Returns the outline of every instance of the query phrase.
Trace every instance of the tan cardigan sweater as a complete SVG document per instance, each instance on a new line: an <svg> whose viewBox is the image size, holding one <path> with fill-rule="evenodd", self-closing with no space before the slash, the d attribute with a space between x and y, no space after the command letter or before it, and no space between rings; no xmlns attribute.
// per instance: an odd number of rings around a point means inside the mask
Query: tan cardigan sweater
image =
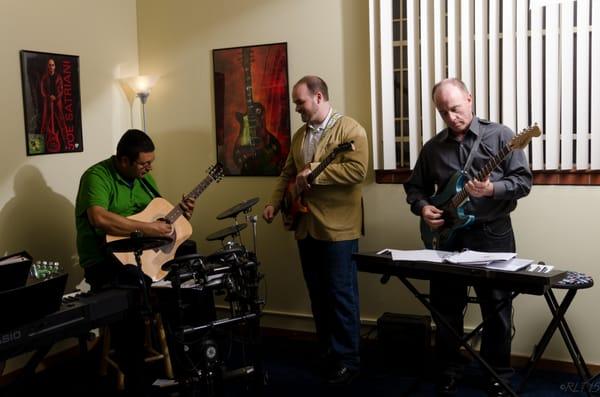
<svg viewBox="0 0 600 397"><path fill-rule="evenodd" d="M302 214L295 232L295 239L302 239L309 235L315 239L329 241L342 241L360 238L363 222L362 199L361 185L366 176L368 163L368 144L365 129L351 117L343 116L324 131L317 146L314 159L318 161L310 164L312 170L341 143L354 141L355 150L339 154L312 183L310 190L304 193L304 201L309 209L309 214ZM305 140L306 124L293 135L290 152L272 195L270 204L278 211L289 180L295 177L298 171L304 169L303 146Z"/></svg>

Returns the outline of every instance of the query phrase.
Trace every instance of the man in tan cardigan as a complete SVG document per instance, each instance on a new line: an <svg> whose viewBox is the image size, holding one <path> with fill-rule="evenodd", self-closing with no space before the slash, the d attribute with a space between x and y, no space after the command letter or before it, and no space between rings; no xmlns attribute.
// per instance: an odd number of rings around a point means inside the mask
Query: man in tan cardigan
<svg viewBox="0 0 600 397"><path fill-rule="evenodd" d="M308 212L301 214L295 225L295 234L298 244L303 273L309 294L316 329L326 368L326 378L329 383L349 383L357 376L359 369L359 307L356 264L352 259L352 253L357 252L363 224L361 185L366 176L368 160L368 143L364 128L354 120L333 110L329 102L327 84L318 76L305 76L294 85L292 98L304 124L293 136L289 155L276 185L270 202L264 207L263 218L270 223L281 208L281 203L289 183L302 193ZM341 152L317 175L315 169L339 144L353 142L354 150Z"/></svg>

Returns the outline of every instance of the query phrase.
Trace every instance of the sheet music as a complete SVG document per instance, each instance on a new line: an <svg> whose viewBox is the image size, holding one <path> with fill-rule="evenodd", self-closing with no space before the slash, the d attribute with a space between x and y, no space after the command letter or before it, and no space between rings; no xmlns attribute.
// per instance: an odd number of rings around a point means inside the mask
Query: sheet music
<svg viewBox="0 0 600 397"><path fill-rule="evenodd" d="M529 259L516 258L517 253L505 252L483 252L471 250L467 250L460 252L453 252L427 249L417 250L406 250L384 249L377 252L377 254L390 254L393 260L404 261L415 261L437 263L447 263L464 265L479 266L487 269L509 271L517 271L526 267L536 261Z"/></svg>
<svg viewBox="0 0 600 397"><path fill-rule="evenodd" d="M9 264L26 261L30 259L20 254L12 254L14 255L7 256L3 258L0 258L0 266L3 265Z"/></svg>
<svg viewBox="0 0 600 397"><path fill-rule="evenodd" d="M516 253L504 252L485 252L470 250L466 250L447 257L446 260L451 263L456 264L490 264L495 261L507 261L516 257Z"/></svg>
<svg viewBox="0 0 600 397"><path fill-rule="evenodd" d="M447 257L453 255L453 252L436 250L425 249L419 250L403 250L389 249L385 249L378 252L378 254L388 253L391 254L393 260L412 261L418 261L439 263L443 263Z"/></svg>
<svg viewBox="0 0 600 397"><path fill-rule="evenodd" d="M495 261L490 263L482 266L488 269L508 271L517 271L522 269L528 266L535 261L530 259L515 258L505 261Z"/></svg>

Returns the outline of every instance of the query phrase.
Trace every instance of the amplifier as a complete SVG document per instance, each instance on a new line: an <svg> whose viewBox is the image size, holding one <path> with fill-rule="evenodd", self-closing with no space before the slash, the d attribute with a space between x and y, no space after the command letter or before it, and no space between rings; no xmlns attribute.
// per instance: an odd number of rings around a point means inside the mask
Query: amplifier
<svg viewBox="0 0 600 397"><path fill-rule="evenodd" d="M377 343L379 352L383 366L390 368L396 368L412 374L424 372L429 365L431 354L431 320L430 316L418 315L399 314L386 312L377 320Z"/></svg>

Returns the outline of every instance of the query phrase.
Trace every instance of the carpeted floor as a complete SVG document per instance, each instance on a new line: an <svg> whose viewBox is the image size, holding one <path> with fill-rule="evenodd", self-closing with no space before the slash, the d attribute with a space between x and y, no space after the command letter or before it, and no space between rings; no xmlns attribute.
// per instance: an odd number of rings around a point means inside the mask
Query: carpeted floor
<svg viewBox="0 0 600 397"><path fill-rule="evenodd" d="M153 388L152 396L246 396L261 395L267 397L311 397L324 395L349 397L410 396L435 396L433 381L427 376L428 370L419 371L403 362L400 356L396 366L384 365L375 343L364 343L361 374L350 386L326 386L317 371L318 363L314 341L270 336L263 338L262 351L266 383L262 390L252 383L249 376L241 376L220 384L214 377L214 382L196 382L194 388L190 387L183 389L172 387L161 389ZM74 396L113 396L122 395L114 391L114 373L102 378L97 376L98 359L97 352L93 351L84 357L69 358L37 375L23 384L14 384L0 389L0 396L36 396L47 395ZM572 396L584 395L581 390L582 385L575 374L535 370L520 396ZM467 366L466 374L459 387L458 396L484 396L480 383L480 370L472 363ZM222 355L229 362L236 362L239 353L227 352ZM160 366L153 364L148 376L159 376ZM522 378L522 373L518 370L513 378L513 386L519 383ZM600 391L600 382L592 386L592 390ZM212 383L212 392L207 383Z"/></svg>

